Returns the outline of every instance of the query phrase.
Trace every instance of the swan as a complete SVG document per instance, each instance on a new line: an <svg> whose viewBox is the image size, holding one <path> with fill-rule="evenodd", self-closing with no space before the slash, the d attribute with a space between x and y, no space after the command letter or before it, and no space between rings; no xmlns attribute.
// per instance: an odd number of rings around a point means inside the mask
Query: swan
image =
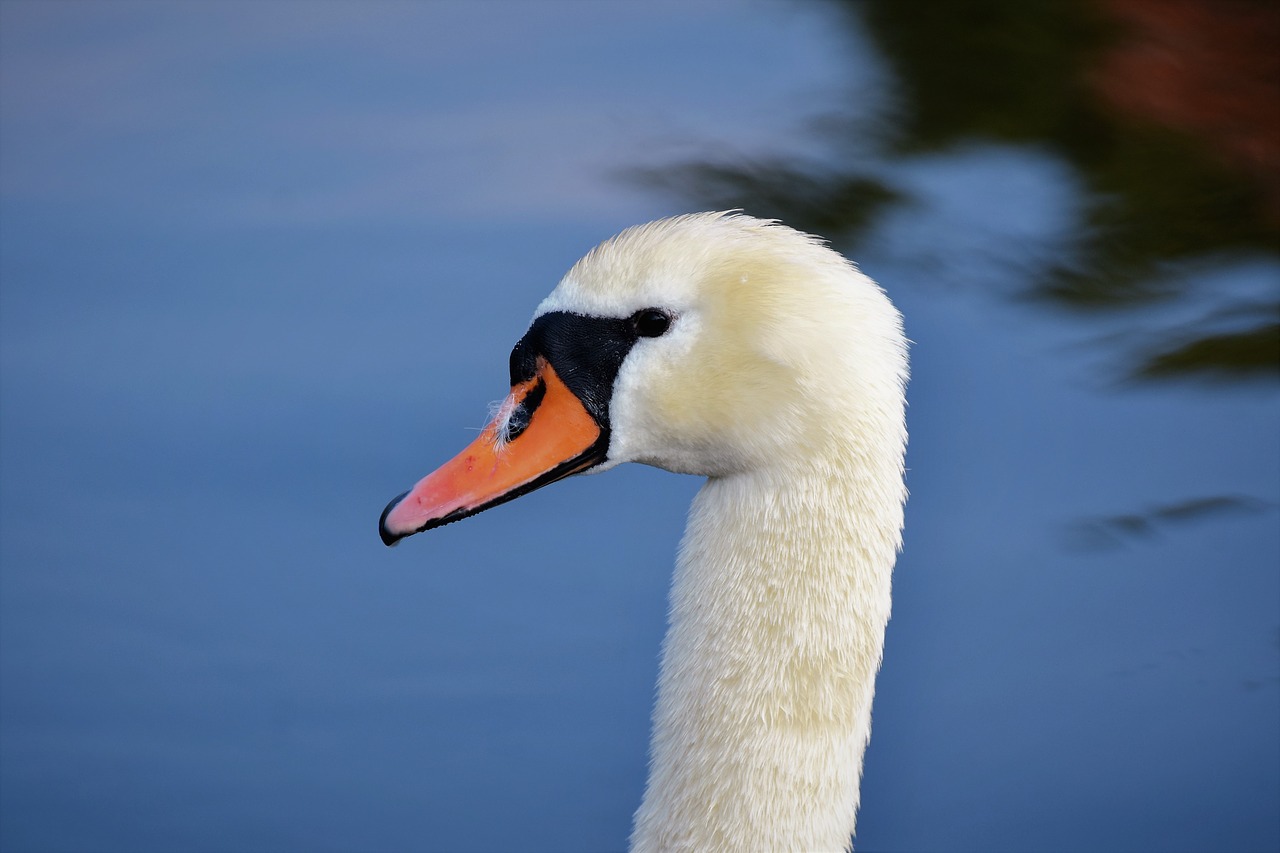
<svg viewBox="0 0 1280 853"><path fill-rule="evenodd" d="M691 507L675 568L652 727L649 777L630 840L632 851L806 851L851 849L874 687L890 612L891 572L901 545L904 500L905 395L909 364L901 317L880 287L818 238L734 211L684 215L630 228L588 252L537 307L530 326L510 355L511 390L474 443L387 506L378 525L385 544L473 515L572 474L602 471L629 460L706 478Z"/></svg>

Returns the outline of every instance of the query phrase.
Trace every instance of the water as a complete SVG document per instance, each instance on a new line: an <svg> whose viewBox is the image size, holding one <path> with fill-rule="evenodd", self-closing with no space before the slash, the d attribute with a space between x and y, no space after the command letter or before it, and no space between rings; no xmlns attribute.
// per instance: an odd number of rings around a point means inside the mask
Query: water
<svg viewBox="0 0 1280 853"><path fill-rule="evenodd" d="M8 4L0 11L0 844L7 850L622 850L643 785L648 721L671 562L695 480L635 466L570 481L387 551L374 531L383 504L468 441L506 385L506 356L542 296L585 249L629 224L685 210L737 204L829 235L892 293L914 339L908 525L865 773L860 850L1273 849L1280 844L1280 402L1266 348L1200 348L1162 373L1160 355L1271 323L1280 267L1259 179L1201 129L1179 136L1065 87L1111 24L1023 17L993 3L984 29L869 3L851 17L835 7L762 4Z"/></svg>

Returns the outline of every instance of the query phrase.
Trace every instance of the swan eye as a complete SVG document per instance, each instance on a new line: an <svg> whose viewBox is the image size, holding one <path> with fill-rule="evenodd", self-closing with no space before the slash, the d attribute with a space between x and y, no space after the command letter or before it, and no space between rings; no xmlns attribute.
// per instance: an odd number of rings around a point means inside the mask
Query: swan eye
<svg viewBox="0 0 1280 853"><path fill-rule="evenodd" d="M663 335L670 327L672 320L668 314L658 309L642 309L633 316L632 323L637 334L642 337L657 337Z"/></svg>

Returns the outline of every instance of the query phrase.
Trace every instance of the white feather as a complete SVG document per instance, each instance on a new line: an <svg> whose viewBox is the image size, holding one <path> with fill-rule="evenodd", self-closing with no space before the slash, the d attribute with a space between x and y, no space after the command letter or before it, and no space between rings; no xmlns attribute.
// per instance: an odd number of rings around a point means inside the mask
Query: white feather
<svg viewBox="0 0 1280 853"><path fill-rule="evenodd" d="M634 851L802 851L847 849L854 831L863 753L870 734L870 710L890 607L891 572L902 538L907 350L900 316L877 285L821 241L783 226L734 213L684 215L627 230L583 257L537 310L621 317L647 307L663 308L676 317L667 335L639 341L624 362L613 389L608 463L636 461L709 477L691 510L674 577L653 728L650 777L631 840Z"/></svg>

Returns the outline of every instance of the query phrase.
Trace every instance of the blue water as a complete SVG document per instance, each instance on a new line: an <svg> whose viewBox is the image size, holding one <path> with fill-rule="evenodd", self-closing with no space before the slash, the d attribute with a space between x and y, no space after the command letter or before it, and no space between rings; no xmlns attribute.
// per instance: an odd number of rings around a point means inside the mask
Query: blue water
<svg viewBox="0 0 1280 853"><path fill-rule="evenodd" d="M822 8L754 4L69 4L10 2L0 10L0 844L6 850L590 851L623 849L644 780L648 723L672 559L696 480L636 466L570 481L386 550L374 529L383 504L470 440L506 384L506 357L541 297L584 250L623 227L688 207L623 176L698 151L805 145L805 124L852 73L876 104L887 72L834 39ZM1127 332L1124 317L1086 322L970 286L1034 276L1041 250L1071 235L1080 189L1063 162L1046 152L987 143L883 167L918 202L879 221L858 259L902 307L914 343L908 521L864 781L859 850L1262 850L1280 846L1280 401L1273 386L1116 385L1094 341ZM1242 496L1236 510L1122 535L1099 520L1214 495ZM1244 294L1273 292L1280 266L1266 255L1226 260L1203 273Z"/></svg>

